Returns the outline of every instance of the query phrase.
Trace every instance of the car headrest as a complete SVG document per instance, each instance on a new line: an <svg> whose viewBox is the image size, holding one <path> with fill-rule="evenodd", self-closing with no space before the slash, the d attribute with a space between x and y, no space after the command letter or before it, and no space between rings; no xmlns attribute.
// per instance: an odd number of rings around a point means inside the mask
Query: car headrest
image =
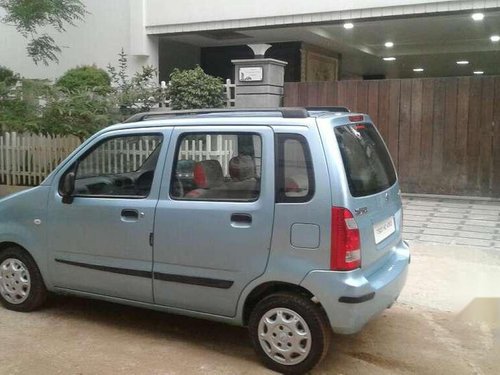
<svg viewBox="0 0 500 375"><path fill-rule="evenodd" d="M220 185L224 182L222 168L220 164L217 160L206 160L204 161L198 162L195 164L193 172L194 176L194 181L198 188L205 189L209 189Z"/></svg>
<svg viewBox="0 0 500 375"><path fill-rule="evenodd" d="M254 160L251 156L245 155L240 155L230 159L229 164L229 173L232 179L241 181L256 177L255 169L256 169Z"/></svg>

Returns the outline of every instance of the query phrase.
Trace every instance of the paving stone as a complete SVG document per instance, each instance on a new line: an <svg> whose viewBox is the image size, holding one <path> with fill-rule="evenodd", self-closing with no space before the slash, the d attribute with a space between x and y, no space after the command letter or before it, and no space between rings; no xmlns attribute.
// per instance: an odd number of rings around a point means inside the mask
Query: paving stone
<svg viewBox="0 0 500 375"><path fill-rule="evenodd" d="M476 225L492 227L498 227L496 226L500 223L493 221L489 221L471 220L465 220L464 223L466 225Z"/></svg>
<svg viewBox="0 0 500 375"><path fill-rule="evenodd" d="M438 212L452 213L469 214L470 212L470 210L462 208L456 208L440 207L433 209Z"/></svg>
<svg viewBox="0 0 500 375"><path fill-rule="evenodd" d="M458 202L456 203L450 202L439 202L438 206L441 207L455 208L464 209L464 208L467 209L472 207L472 205L466 201L462 202Z"/></svg>
<svg viewBox="0 0 500 375"><path fill-rule="evenodd" d="M500 205L500 201L499 200L477 199L473 199L473 198L469 200L472 204L477 205Z"/></svg>
<svg viewBox="0 0 500 375"><path fill-rule="evenodd" d="M434 207L436 206L436 202L434 201L425 201L421 200L423 201L408 201L409 204L411 204L419 206L430 206Z"/></svg>
<svg viewBox="0 0 500 375"><path fill-rule="evenodd" d="M475 232L461 231L459 232L458 233L458 237L462 238L466 238L483 239L488 240L486 239L493 240L494 238L495 237L491 234Z"/></svg>
<svg viewBox="0 0 500 375"><path fill-rule="evenodd" d="M460 226L459 224L441 223L432 222L428 222L426 225L427 228L438 229L446 229L455 231L460 230Z"/></svg>
<svg viewBox="0 0 500 375"><path fill-rule="evenodd" d="M432 222L441 223L460 224L465 220L460 219L446 218L435 217L431 217L428 221L432 223Z"/></svg>
<svg viewBox="0 0 500 375"><path fill-rule="evenodd" d="M492 212L500 212L500 204L493 204L495 205L490 204L482 206L479 206L475 204L473 204L471 210L471 211L479 213L484 213L485 211Z"/></svg>
<svg viewBox="0 0 500 375"><path fill-rule="evenodd" d="M403 239L406 240L414 240L418 239L418 235L413 233L403 233Z"/></svg>
<svg viewBox="0 0 500 375"><path fill-rule="evenodd" d="M468 225L461 225L459 229L464 231L473 232L489 233L491 234L500 233L500 229L493 227L486 226Z"/></svg>
<svg viewBox="0 0 500 375"><path fill-rule="evenodd" d="M500 217L500 207L496 207L494 208L488 208L486 213L485 211L485 209L478 210L480 209L473 209L469 210L470 214L479 215L481 215L486 214Z"/></svg>
<svg viewBox="0 0 500 375"><path fill-rule="evenodd" d="M492 247L492 241L488 240L475 239L457 238L455 241L456 244L463 245L479 246L488 247Z"/></svg>
<svg viewBox="0 0 500 375"><path fill-rule="evenodd" d="M423 228L423 227L425 224L425 222L423 221L403 220L403 228Z"/></svg>
<svg viewBox="0 0 500 375"><path fill-rule="evenodd" d="M433 212L429 212L417 210L411 209L407 209L404 211L406 215L413 216L432 216Z"/></svg>
<svg viewBox="0 0 500 375"><path fill-rule="evenodd" d="M415 210L429 212L433 212L435 209L435 207L429 206L419 206L411 205L408 205L404 206L404 208L412 210Z"/></svg>
<svg viewBox="0 0 500 375"><path fill-rule="evenodd" d="M486 215L474 215L471 214L467 215L467 219L478 220L494 221L498 222L499 221L499 217L498 216Z"/></svg>
<svg viewBox="0 0 500 375"><path fill-rule="evenodd" d="M473 209L478 210L490 210L488 209L494 210L496 211L500 209L500 205L498 202L494 203L488 202L489 203L479 204L474 204L470 207Z"/></svg>
<svg viewBox="0 0 500 375"><path fill-rule="evenodd" d="M413 226L418 225L420 226L428 222L428 218L424 217L418 217L412 216L411 218L407 218L405 217L403 221L404 225L411 225Z"/></svg>
<svg viewBox="0 0 500 375"><path fill-rule="evenodd" d="M455 213L451 213L435 212L434 215L436 217L440 217L455 218L457 219L464 218L464 216L463 214Z"/></svg>
<svg viewBox="0 0 500 375"><path fill-rule="evenodd" d="M424 228L418 227L412 227L404 226L403 229L403 233L422 233L423 229Z"/></svg>
<svg viewBox="0 0 500 375"><path fill-rule="evenodd" d="M418 240L426 242L434 242L438 243L451 244L453 239L454 238L447 238L442 236L432 235L419 235L419 236Z"/></svg>
<svg viewBox="0 0 500 375"><path fill-rule="evenodd" d="M451 230L442 229L424 228L423 233L423 234L444 236L447 237L454 237L455 235L455 231Z"/></svg>

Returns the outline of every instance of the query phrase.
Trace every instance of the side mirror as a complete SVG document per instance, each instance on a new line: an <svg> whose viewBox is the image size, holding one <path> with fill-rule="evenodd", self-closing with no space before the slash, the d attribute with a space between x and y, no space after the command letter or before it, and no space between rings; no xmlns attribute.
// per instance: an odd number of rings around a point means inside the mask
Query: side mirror
<svg viewBox="0 0 500 375"><path fill-rule="evenodd" d="M62 196L62 202L66 204L71 204L73 201L73 194L75 186L75 173L73 172L68 172L63 178L60 189L60 192Z"/></svg>

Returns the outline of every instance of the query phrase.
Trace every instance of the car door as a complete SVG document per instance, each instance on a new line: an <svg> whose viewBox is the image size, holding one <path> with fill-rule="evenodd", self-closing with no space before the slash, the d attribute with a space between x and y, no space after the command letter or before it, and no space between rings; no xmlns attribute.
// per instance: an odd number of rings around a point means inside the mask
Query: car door
<svg viewBox="0 0 500 375"><path fill-rule="evenodd" d="M174 128L163 179L164 183L157 208L154 232L154 297L157 304L183 309L227 316L234 316L238 299L244 287L264 272L269 254L274 212L274 146L272 129L266 126L208 127L185 127Z"/></svg>
<svg viewBox="0 0 500 375"><path fill-rule="evenodd" d="M152 303L152 250L150 239L153 229L155 207L157 203L163 162L171 130L125 130L104 134L78 153L55 178L48 205L48 238L50 279L55 287L96 294ZM71 203L64 203L58 189L62 178L69 172L75 172L75 189Z"/></svg>

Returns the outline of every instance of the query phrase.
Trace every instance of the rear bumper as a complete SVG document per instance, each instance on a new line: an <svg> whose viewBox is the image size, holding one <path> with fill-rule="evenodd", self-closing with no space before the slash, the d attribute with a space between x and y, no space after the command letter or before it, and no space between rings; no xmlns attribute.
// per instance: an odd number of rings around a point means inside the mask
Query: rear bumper
<svg viewBox="0 0 500 375"><path fill-rule="evenodd" d="M379 314L391 305L398 297L406 281L410 257L409 246L402 240L392 250L382 263L374 269L364 270L360 269L349 272L340 272L320 270L312 271L306 276L301 285L315 295L327 313L331 325L334 332L342 334L352 334L358 332L370 319Z"/></svg>

